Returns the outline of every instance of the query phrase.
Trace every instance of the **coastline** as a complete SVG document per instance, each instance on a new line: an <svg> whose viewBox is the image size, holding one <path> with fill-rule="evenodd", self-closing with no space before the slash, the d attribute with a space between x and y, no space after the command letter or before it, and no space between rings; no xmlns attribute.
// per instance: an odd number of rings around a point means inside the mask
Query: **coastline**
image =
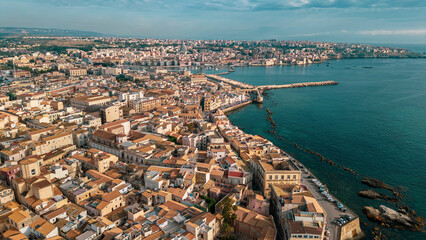
<svg viewBox="0 0 426 240"><path fill-rule="evenodd" d="M211 65L201 66L185 65L181 65L159 66L165 68L198 68L202 69L205 67L213 67L226 68L230 66L235 67L266 67L289 66L304 66L317 64L321 64L333 61L356 59L413 59L426 58L426 55L420 53L414 52L407 52L411 54L403 55L377 56L349 57L330 58L317 61L314 61L310 63L305 63L301 64L295 63L284 63L276 64L254 63L242 63L228 64L224 63L216 64L212 63ZM222 72L215 75L227 75L233 72ZM148 68L151 66L139 65L140 67L144 67Z"/></svg>
<svg viewBox="0 0 426 240"><path fill-rule="evenodd" d="M303 183L316 198L327 213L327 221L331 239L361 239L366 236L361 226L359 215L357 214L328 190L327 186L320 181L305 165L281 148L277 146L281 151L290 157L290 162L294 168L300 170L302 174L301 173ZM247 134L246 132L242 130L241 126L236 125L228 119L228 115L232 113L233 111L241 109L255 102L251 100L251 101L244 102L221 110L231 124L239 128L243 132ZM348 223L341 226L331 223L338 217L348 212L353 218ZM334 202L324 201L322 193L320 193L320 189L313 184L313 179L316 180L317 186L322 186L326 189L325 191L335 199ZM336 85L339 83L332 81L324 83L322 82L319 84L315 82L315 86L332 85ZM304 87L305 83L299 83L294 86L291 84L286 86L285 88ZM272 85L272 87L263 89L263 91L282 88ZM336 208L339 204L344 208L348 210L342 211L341 209L337 210L338 214L336 214ZM274 144L270 139L262 136L264 138ZM232 79L228 79L232 81L240 82ZM306 86L310 86L311 82ZM354 238L354 233L356 233Z"/></svg>
<svg viewBox="0 0 426 240"><path fill-rule="evenodd" d="M229 107L222 110L222 111L226 116L226 114L230 114L231 112L239 109L249 105L253 103L254 102L250 100L250 101L245 102L238 104L234 106Z"/></svg>
<svg viewBox="0 0 426 240"><path fill-rule="evenodd" d="M351 209L328 190L327 186L324 184L302 163L280 147L277 146L283 154L284 153L290 157L290 164L301 172L301 180L303 185L307 187L317 200L327 214L327 218L328 228L330 232L330 239L362 239L366 236L363 230L362 230L359 216ZM341 204L348 211L337 210L337 216L336 213L336 208L335 203L323 199L319 186L325 187L327 193L333 197L337 204ZM250 105L252 101L244 103L232 107L233 109L228 110L227 113L223 112L226 116L229 122L245 133L253 135L250 133L246 133L241 126L236 125L228 118L228 114L232 113L233 111ZM338 217L346 213L354 217L347 223L341 226L338 226L332 222L334 221L336 216ZM263 136L262 137L264 138L276 146L271 140ZM316 187L314 184L314 179L316 182ZM356 233L354 238L352 235Z"/></svg>
<svg viewBox="0 0 426 240"><path fill-rule="evenodd" d="M354 178L347 174L343 171L337 170L325 170L325 174L326 173L330 174L330 172L337 171L340 173L330 178L335 180L333 181L329 181L326 176L324 180L324 174L322 174L323 169L328 168L328 166L322 167L318 167L322 163L318 163L309 164L310 161L314 162L318 160L316 159L305 155L305 153L299 152L295 152L299 160L310 166L312 171L314 171L318 177L322 177L323 180L328 183L333 192L339 195L342 194L341 197L354 209L355 209L360 216L362 220L364 225L363 230L365 230L368 236L371 236L370 232L374 227L378 226L377 224L367 220L365 215L361 211L362 206L374 205L383 204L393 206L395 207L395 205L384 202L367 200L363 199L353 198L353 200L349 199L348 200L348 196L355 195L360 190L365 190L366 186L361 184L360 178L355 176ZM366 73L359 76L370 75L376 73L376 72L382 74L383 69L389 71L389 65L394 69L400 69L394 66L399 66L399 60L381 61L379 59L378 65L374 64L374 60L370 59L372 60L366 62L366 63L361 60L356 62L358 68L355 70L351 65L350 67L354 70L343 70L345 65L352 64L351 62L347 63L342 62L338 65L334 65L335 67L332 73L336 72L345 74L341 76L345 76L348 75L347 80L352 80L352 84L346 83L345 89L354 87L358 90L365 89L365 88L380 89L383 84L388 84L388 81L372 81L377 79L377 76L374 75L370 78L366 78L358 83L354 80L360 79L358 75L354 75L353 72L362 72ZM250 129L251 134L263 134L263 132L267 130L263 124L262 129L254 129L252 124L246 124L242 121L238 120L238 118L245 117L249 116L249 119L256 119L255 121L259 122L260 120L264 120L263 113L261 118L254 118L256 114L260 115L261 110L257 109L254 107L249 107L251 114L246 114L234 113L237 115L242 117L230 117L230 119L234 119L231 122L242 129ZM406 235L409 236L419 236L422 232L416 232L395 230L391 228L385 228L379 227L383 232L385 236L399 236L399 239L406 239L400 236ZM405 194L407 191L405 186L409 187L400 181L395 181L392 179L371 173L371 171L362 172L362 175L367 176L379 178L383 179L386 182L400 189ZM402 204L413 207L417 211L418 209L420 213L419 216L423 215L423 208L418 206L416 208L415 201L413 205L413 197L416 190L412 190L411 195L404 196ZM288 97L284 98L278 97L282 94L277 94L274 98L267 101L265 106L269 107L277 106L278 102L276 101L281 101L285 100L290 103L294 105L294 101L289 101ZM401 60L404 64L404 66L411 71L417 68L424 60L419 59L418 64L412 65L415 62L411 60ZM269 134L267 134L267 139L273 139L279 146L292 152L297 151L292 148L288 149L286 144L281 144L281 142ZM260 75L256 75L253 79L257 81L254 81L248 78L247 82L254 84L262 84L263 79ZM346 181L342 186L332 187L336 181L336 176L340 176L338 181ZM249 73L248 70L242 75L236 74L234 79L239 79L239 81L244 81L244 78L241 78L241 76L245 76ZM359 170L359 164L350 165L347 162L341 161L340 164L347 164L355 169ZM316 146L312 145L308 145L323 153L327 154L327 153L324 149L318 148L318 143ZM401 83L404 87L407 83L403 81L402 82L393 84L396 88L400 87ZM373 66L375 70L362 70L363 66ZM394 99L398 100L401 98L395 97L388 97L388 95L384 95L385 99L391 100ZM338 160L335 154L328 154L332 159ZM263 72L263 70L258 70L252 69L256 73ZM272 110L279 114L279 107ZM287 114L296 113L290 109L287 112ZM328 71L324 65L321 71ZM370 84L366 85L366 80L371 80ZM386 107L391 105L395 108L395 104L386 104ZM385 134L381 134L380 137L384 137L388 135ZM384 130L384 127L376 130L379 131ZM354 191L350 191L350 187L354 187ZM265 78L266 81L274 78ZM358 95L356 95L356 99L360 99ZM278 69L276 74L281 73ZM336 97L343 95L341 94L337 94ZM317 71L310 71L313 73L317 73ZM370 98L362 100L365 102ZM291 94L290 96L294 97L295 94ZM304 142L299 139L298 142ZM357 151L355 156L359 155ZM331 91L325 90L326 93ZM241 111L247 112L247 110L243 110ZM319 134L323 131L318 131ZM342 175L347 175L343 178ZM415 96L421 96L419 95L412 95ZM402 104L397 104L397 106L401 105ZM231 113L228 114L228 118ZM286 131L292 131L287 129ZM302 94L301 96L306 96ZM406 101L404 97L404 102ZM278 115L281 117L283 115ZM419 195L415 195L416 197ZM275 75L272 76L276 77Z"/></svg>

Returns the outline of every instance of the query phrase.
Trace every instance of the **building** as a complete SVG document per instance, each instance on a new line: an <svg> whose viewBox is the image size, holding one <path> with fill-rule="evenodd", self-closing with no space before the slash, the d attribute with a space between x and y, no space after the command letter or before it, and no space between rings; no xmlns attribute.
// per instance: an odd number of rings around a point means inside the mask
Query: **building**
<svg viewBox="0 0 426 240"><path fill-rule="evenodd" d="M104 75L117 75L122 74L122 69L120 68L108 68L110 67L106 68L104 66L101 70L101 74Z"/></svg>
<svg viewBox="0 0 426 240"><path fill-rule="evenodd" d="M194 74L190 76L190 81L192 85L208 82L207 77L203 76L205 75Z"/></svg>
<svg viewBox="0 0 426 240"><path fill-rule="evenodd" d="M87 75L87 70L83 68L70 68L67 70L67 74L72 77L79 76L83 76Z"/></svg>
<svg viewBox="0 0 426 240"><path fill-rule="evenodd" d="M104 216L121 207L125 205L124 199L122 195L119 191L115 190L115 191L110 192L102 196L102 199L99 204L96 205L96 212L98 216Z"/></svg>
<svg viewBox="0 0 426 240"><path fill-rule="evenodd" d="M63 103L64 102L58 101L51 101L50 104L53 109L58 111L63 109L64 108Z"/></svg>
<svg viewBox="0 0 426 240"><path fill-rule="evenodd" d="M267 217L249 210L242 207L238 207L237 211L235 213L237 217L235 221L234 231L238 235L238 239L249 240L253 239L260 240L276 240L276 231L274 221L272 216Z"/></svg>
<svg viewBox="0 0 426 240"><path fill-rule="evenodd" d="M79 97L73 98L70 100L71 106L78 108L84 109L91 106L103 106L105 105L112 100L112 98L104 96L98 95L92 95L94 96L89 96Z"/></svg>
<svg viewBox="0 0 426 240"><path fill-rule="evenodd" d="M271 185L271 204L270 213L274 216L278 232L278 236L282 239L288 239L295 240L307 238L323 239L325 232L325 223L327 214L305 186L301 185Z"/></svg>
<svg viewBox="0 0 426 240"><path fill-rule="evenodd" d="M117 105L113 105L111 106L105 106L100 109L101 116L102 120L102 123L108 123L119 119L122 118L123 114L123 113L119 106Z"/></svg>
<svg viewBox="0 0 426 240"><path fill-rule="evenodd" d="M192 218L185 222L185 226L187 231L193 234L196 238L196 239L209 240L214 240L218 234L220 227L220 223L219 221L213 214L209 213L204 213Z"/></svg>
<svg viewBox="0 0 426 240"><path fill-rule="evenodd" d="M157 98L153 98L155 99L146 99L134 100L129 102L129 107L133 109L137 112L141 112L150 111L161 106L161 99Z"/></svg>
<svg viewBox="0 0 426 240"><path fill-rule="evenodd" d="M9 101L10 97L9 99L9 96L4 95L0 95L0 103L4 103Z"/></svg>
<svg viewBox="0 0 426 240"><path fill-rule="evenodd" d="M88 130L80 129L81 130L73 131L72 133L74 145L76 145L77 148L79 148L87 146L89 138L90 138L90 133Z"/></svg>
<svg viewBox="0 0 426 240"><path fill-rule="evenodd" d="M42 155L53 151L59 148L75 144L73 142L72 132L56 132L54 133L46 136L42 136L41 140L35 142L30 145L31 147L32 154L30 155Z"/></svg>
<svg viewBox="0 0 426 240"><path fill-rule="evenodd" d="M296 170L291 166L287 160L259 160L256 170L255 175L257 177L258 183L265 197L270 198L271 194L271 185L278 185L282 184L289 185L299 185L301 180L301 170Z"/></svg>
<svg viewBox="0 0 426 240"><path fill-rule="evenodd" d="M23 160L22 159L19 163L19 165L21 172L21 177L25 179L27 179L31 178L35 176L39 176L40 174L41 159L31 158Z"/></svg>
<svg viewBox="0 0 426 240"><path fill-rule="evenodd" d="M13 73L13 77L16 78L27 78L31 77L31 73L30 71L22 70L18 70L14 72Z"/></svg>
<svg viewBox="0 0 426 240"><path fill-rule="evenodd" d="M11 188L1 185L0 186L0 204L3 205L6 203L14 200L14 192Z"/></svg>
<svg viewBox="0 0 426 240"><path fill-rule="evenodd" d="M103 173L109 170L109 168L116 164L118 161L118 157L114 155L104 152L93 148L83 153L77 153L72 156L74 158L80 161L83 168L87 170L90 169L94 169L101 173Z"/></svg>

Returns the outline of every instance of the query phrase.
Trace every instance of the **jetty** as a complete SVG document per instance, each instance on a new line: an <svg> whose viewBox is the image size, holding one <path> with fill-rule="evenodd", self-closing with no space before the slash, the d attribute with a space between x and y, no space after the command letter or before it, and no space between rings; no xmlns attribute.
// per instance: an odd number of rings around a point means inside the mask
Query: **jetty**
<svg viewBox="0 0 426 240"><path fill-rule="evenodd" d="M203 74L210 80L216 82L221 82L226 83L232 86L232 87L255 91L259 89L262 93L266 90L274 89L289 88L295 88L308 87L319 86L334 85L338 85L339 83L335 81L328 81L312 82L294 83L290 84L274 85L268 85L256 86L231 79L220 76L216 74Z"/></svg>
<svg viewBox="0 0 426 240"><path fill-rule="evenodd" d="M231 72L224 72L220 73L216 73L215 75L226 75L230 73Z"/></svg>
<svg viewBox="0 0 426 240"><path fill-rule="evenodd" d="M234 80L216 75L217 74L203 74L210 80L216 82L221 82L226 83L232 86L237 88L248 89L255 89L256 87L252 85L244 83Z"/></svg>
<svg viewBox="0 0 426 240"><path fill-rule="evenodd" d="M335 81L321 81L319 82L310 82L296 83L280 85L265 85L256 87L256 88L261 89L262 89L262 91L271 89L290 88L295 88L308 87L319 86L334 85L338 85L339 83Z"/></svg>

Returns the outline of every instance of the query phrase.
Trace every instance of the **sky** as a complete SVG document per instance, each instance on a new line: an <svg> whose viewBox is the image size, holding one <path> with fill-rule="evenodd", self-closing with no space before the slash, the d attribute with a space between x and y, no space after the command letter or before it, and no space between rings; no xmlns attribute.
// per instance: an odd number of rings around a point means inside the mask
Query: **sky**
<svg viewBox="0 0 426 240"><path fill-rule="evenodd" d="M269 39L286 40L304 40L361 43L426 43L426 0L0 0L0 27L29 27L66 29L91 31L120 36L127 36L149 38L259 40Z"/></svg>

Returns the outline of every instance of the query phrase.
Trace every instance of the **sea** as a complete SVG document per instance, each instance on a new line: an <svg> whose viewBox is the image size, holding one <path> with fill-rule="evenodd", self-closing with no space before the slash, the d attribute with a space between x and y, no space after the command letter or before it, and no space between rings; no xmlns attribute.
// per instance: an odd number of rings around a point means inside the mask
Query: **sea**
<svg viewBox="0 0 426 240"><path fill-rule="evenodd" d="M362 228L367 235L366 239L372 239L371 231L377 224L368 220L362 212L363 206L374 206L385 205L396 209L395 205L381 200L372 200L361 198L356 193L370 188L360 182L366 176L379 179L401 192L404 196L400 204L408 206L420 215L426 218L426 58L410 59L379 58L377 59L353 59L333 60L325 63L302 66L244 67L234 67L235 71L224 77L255 85L282 84L331 80L339 82L339 85L314 87L268 90L263 104L252 104L232 112L228 116L231 122L248 133L262 135L300 161L321 181L326 184L332 194L359 215ZM380 228L385 239L426 239L426 233ZM316 152L338 164L350 168L360 174L356 175L337 167L321 161L319 157L295 147L294 143ZM426 44L393 45L381 44L392 47L402 47L418 53L426 53ZM267 114L266 107L273 112L272 118L278 124L274 131L286 141L267 131L271 129L271 124L266 120ZM393 196L389 190L375 190Z"/></svg>

